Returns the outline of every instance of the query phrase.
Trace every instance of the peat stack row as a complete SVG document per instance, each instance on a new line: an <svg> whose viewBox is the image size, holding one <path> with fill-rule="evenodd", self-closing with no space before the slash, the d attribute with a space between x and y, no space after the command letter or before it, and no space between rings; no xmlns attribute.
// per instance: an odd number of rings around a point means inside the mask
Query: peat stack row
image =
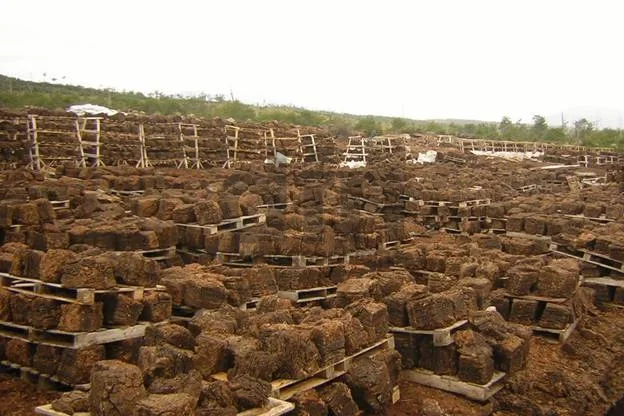
<svg viewBox="0 0 624 416"><path fill-rule="evenodd" d="M31 249L20 243L8 243L1 247L3 262L0 295L2 302L0 329L2 340L2 358L23 368L32 368L37 372L67 385L88 384L93 365L100 360L126 354L136 338L141 338L147 326L168 320L171 314L171 297L162 286L158 286L160 267L156 262L136 253L100 253L96 250L78 253L62 249L52 249L45 252Z"/></svg>

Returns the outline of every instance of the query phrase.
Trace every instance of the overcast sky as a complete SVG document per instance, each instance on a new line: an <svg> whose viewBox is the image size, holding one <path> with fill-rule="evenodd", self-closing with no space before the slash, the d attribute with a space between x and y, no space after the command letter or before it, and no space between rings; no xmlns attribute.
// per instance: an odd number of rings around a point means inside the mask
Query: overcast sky
<svg viewBox="0 0 624 416"><path fill-rule="evenodd" d="M382 1L262 1L258 0L198 1L106 1L0 0L0 73L26 79L38 80L65 77L65 83L148 92L184 93L197 92L230 94L244 102L285 104L359 114L374 114L415 118L451 118L499 120L505 115L529 121L533 114L551 115L580 105L596 112L599 107L624 113L623 5L621 1L506 1L502 0Z"/></svg>

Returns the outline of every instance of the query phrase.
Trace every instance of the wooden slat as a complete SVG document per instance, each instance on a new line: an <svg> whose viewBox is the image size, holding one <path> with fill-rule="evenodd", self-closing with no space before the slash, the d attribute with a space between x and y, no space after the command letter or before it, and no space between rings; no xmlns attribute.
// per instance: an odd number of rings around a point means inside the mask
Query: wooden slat
<svg viewBox="0 0 624 416"><path fill-rule="evenodd" d="M475 401L483 402L488 400L504 387L503 381L506 375L504 372L495 372L490 382L484 385L479 385L462 381L455 377L449 376L437 375L430 371L421 369L413 369L404 372L404 376L408 379L417 383L427 386L450 392L459 394Z"/></svg>

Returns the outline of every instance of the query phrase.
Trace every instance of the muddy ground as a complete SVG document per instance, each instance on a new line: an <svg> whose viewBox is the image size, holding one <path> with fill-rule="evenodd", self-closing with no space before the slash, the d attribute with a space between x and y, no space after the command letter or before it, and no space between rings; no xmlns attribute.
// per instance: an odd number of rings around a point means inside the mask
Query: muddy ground
<svg viewBox="0 0 624 416"><path fill-rule="evenodd" d="M35 406L46 404L59 397L62 393L54 391L47 391L38 389L29 382L21 380L9 375L0 373L0 416L29 416L34 414L33 410Z"/></svg>

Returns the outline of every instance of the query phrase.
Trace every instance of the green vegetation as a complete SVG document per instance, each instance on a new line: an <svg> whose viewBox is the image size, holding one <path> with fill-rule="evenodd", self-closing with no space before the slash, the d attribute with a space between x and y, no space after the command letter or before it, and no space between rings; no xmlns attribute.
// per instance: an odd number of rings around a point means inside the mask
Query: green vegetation
<svg viewBox="0 0 624 416"><path fill-rule="evenodd" d="M0 107L19 109L27 105L52 109L65 108L73 104L93 103L124 111L138 111L150 114L190 114L207 118L217 117L230 118L240 121L265 121L274 120L302 125L327 127L332 134L343 137L360 133L367 135L390 133L407 133L448 134L464 137L521 141L540 141L578 144L591 146L624 148L624 131L611 129L596 129L592 123L585 119L578 120L566 127L549 127L544 116L536 115L532 118L532 124L525 124L520 121L514 122L508 117L504 117L500 123L486 122L466 122L449 120L437 121L375 116L371 115L362 116L309 110L290 106L259 106L246 104L236 100L226 100L223 96L202 94L190 97L172 96L156 92L149 94L48 83L31 82L0 75Z"/></svg>

